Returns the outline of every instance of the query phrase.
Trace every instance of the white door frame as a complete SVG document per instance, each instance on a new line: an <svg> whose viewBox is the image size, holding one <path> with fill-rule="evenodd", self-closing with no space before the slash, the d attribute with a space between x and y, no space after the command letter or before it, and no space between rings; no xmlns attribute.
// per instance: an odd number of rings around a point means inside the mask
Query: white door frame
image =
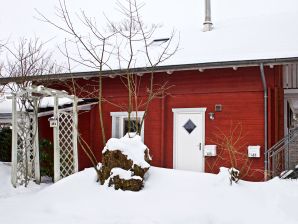
<svg viewBox="0 0 298 224"><path fill-rule="evenodd" d="M177 137L176 129L177 121L176 123L177 118L177 114L186 114L184 113L193 114L202 114L202 126L201 124L202 132L202 147L201 145L202 155L202 171L205 172L205 166L204 151L203 153L205 142L205 113L207 109L208 108L173 108L172 111L174 113L173 126L173 168L175 169L177 166L177 144L176 139L177 141L176 135Z"/></svg>

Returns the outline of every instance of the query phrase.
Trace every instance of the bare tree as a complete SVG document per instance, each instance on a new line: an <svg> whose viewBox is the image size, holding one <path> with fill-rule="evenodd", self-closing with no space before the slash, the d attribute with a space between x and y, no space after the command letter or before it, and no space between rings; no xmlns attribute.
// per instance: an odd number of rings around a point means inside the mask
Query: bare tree
<svg viewBox="0 0 298 224"><path fill-rule="evenodd" d="M143 22L141 14L141 10L145 6L143 2L139 4L137 0L125 0L124 3L118 2L119 10L125 18L118 23L113 22L109 20L111 28L117 35L120 41L116 43L117 56L119 67L124 71L124 75L121 76L122 81L128 92L128 101L127 105L128 117L128 133L133 129L138 134L140 134L144 121L147 115L150 103L156 98L163 97L171 86L167 82L161 83L157 83L155 80L155 73L156 67L170 58L178 51L178 40L175 44L175 33L173 30L167 38L157 40L159 46L151 46L155 44L153 38L160 27L158 24L154 24L148 25ZM142 74L137 74L133 71L139 65L147 67L147 72L150 77L149 79L149 83L146 83L145 91L143 99L140 97L141 85L144 85L144 78L142 81ZM135 127L130 126L134 124L131 121L131 112L134 111L138 112L141 108L145 111L140 121L136 119ZM141 125L136 125L139 121Z"/></svg>
<svg viewBox="0 0 298 224"><path fill-rule="evenodd" d="M2 76L4 63L2 56L1 58L2 48L6 45L4 43L0 42L0 78ZM0 85L0 95L4 90L5 85L4 87L4 85Z"/></svg>
<svg viewBox="0 0 298 224"><path fill-rule="evenodd" d="M45 44L37 38L31 39L21 38L18 43L13 43L11 48L7 44L4 47L7 53L6 61L3 63L1 77L7 77L18 78L18 82L17 85L9 86L14 93L20 88L26 87L31 85L31 81L28 81L27 77L32 76L36 76L48 74L62 72L62 67L58 65L52 58L52 54L43 48Z"/></svg>
<svg viewBox="0 0 298 224"><path fill-rule="evenodd" d="M154 33L161 26L153 24L149 26L144 24L141 17L141 10L144 4L137 4L137 0L126 0L117 3L119 11L122 15L122 19L118 22L112 21L106 16L107 28L99 27L96 20L90 17L83 11L73 17L71 12L69 11L65 0L60 0L56 11L59 21L51 20L41 12L37 11L41 21L45 22L55 27L59 30L67 34L70 39L65 41L64 48L59 50L67 57L69 71L71 74L71 62L77 63L88 68L98 72L98 80L89 82L88 87L82 86L73 79L69 82L63 83L76 95L93 96L97 93L102 141L105 146L106 140L105 128L103 117L103 103L108 103L122 110L128 111L129 121L129 133L131 129L131 112L144 109L145 113L140 122L142 126L151 102L158 97L162 97L170 87L167 83L156 83L154 77L154 71L157 66L174 55L178 48L178 44L173 47L172 44L174 39L175 33L171 33L164 43L155 48L151 48ZM103 97L103 83L104 73L108 70L113 72L120 69L120 74L114 74L119 76L124 86L127 90L127 104L120 104ZM134 69L138 66L136 63L139 57L143 58L141 65L147 67L147 72L150 76L149 83L144 83L145 80L139 74L135 74ZM91 149L86 142L81 138L80 143L84 151L92 163L97 172L96 163L96 159ZM143 94L146 97L140 97L140 92L141 86L145 86ZM75 49L75 55L70 51ZM140 134L141 127L136 132ZM74 45L74 48L69 47ZM79 27L80 22L81 30Z"/></svg>
<svg viewBox="0 0 298 224"><path fill-rule="evenodd" d="M82 34L76 27L70 12L68 10L65 0L61 0L58 7L56 9L56 14L60 22L54 22L37 10L41 21L45 22L55 27L59 30L65 33L70 37L70 41L65 41L64 48L59 50L66 56L68 63L68 71L72 73L71 62L77 63L98 72L98 81L96 84L96 88L92 88L87 94L86 89L81 87L73 78L70 84L68 82L64 83L72 93L76 95L93 96L97 93L99 114L102 140L104 145L106 142L106 136L104 126L102 107L103 99L102 88L102 82L104 67L109 67L108 62L111 56L113 49L111 42L110 42L115 33L111 32L103 32L96 26L96 21L86 15L83 10L76 18L83 27L87 29L87 34ZM99 177L99 170L97 167L98 162L91 148L79 133L79 143L84 152L91 162ZM75 56L69 53L69 45L74 45L76 52Z"/></svg>
<svg viewBox="0 0 298 224"><path fill-rule="evenodd" d="M128 102L125 107L128 112L130 121L131 110L137 111L141 108L144 108L145 112L140 122L142 126L150 104L155 98L163 96L169 88L168 83L156 83L154 77L154 71L157 66L167 60L175 54L178 48L178 40L174 45L175 36L175 32L170 33L168 37L159 42L157 47L151 46L153 42L153 38L160 26L156 24L147 25L143 21L141 15L141 11L144 6L143 2L140 4L135 0L128 0L118 1L118 9L122 16L120 22L111 21L106 15L105 17L108 23L108 27L106 29L98 27L96 20L91 18L83 11L73 19L68 9L65 0L61 0L56 12L61 23L51 20L38 11L42 21L48 23L72 37L70 42L76 46L76 56L70 55L65 49L62 51L69 60L76 62L89 68L98 70L98 88L97 88L99 103L99 113L102 137L103 145L106 141L102 111L102 102L110 103L119 108L124 110L123 105L119 105L104 98L102 94L102 80L104 69L112 70L117 68L122 70L121 79L128 92ZM142 78L133 72L137 65L137 58L142 58L141 65L146 67L151 79L145 89L146 99L138 100L140 93L140 86L143 82ZM75 24L75 18L79 21L83 27L87 32L81 33L79 28Z"/></svg>
<svg viewBox="0 0 298 224"><path fill-rule="evenodd" d="M243 127L241 122L231 122L230 126L228 130L224 131L218 128L213 132L213 136L208 139L209 142L218 146L218 152L216 158L206 158L206 165L210 171L215 173L220 164L230 168L230 171L231 177L235 179L230 181L238 182L238 180L248 177L252 177L256 172L262 172L261 170L253 169L252 166L253 160L247 156L247 149L248 143L246 139L247 134L243 132Z"/></svg>
<svg viewBox="0 0 298 224"><path fill-rule="evenodd" d="M83 35L78 30L75 26L73 20L74 20L68 10L65 0L61 0L57 9L56 13L62 24L56 23L44 16L41 12L37 11L40 16L42 21L48 23L67 34L72 38L70 42L75 45L77 57L70 55L68 51L67 43L65 43L65 50L60 50L68 59L70 65L70 60L74 62L78 63L91 69L95 69L98 73L98 90L97 88L99 102L98 106L99 110L100 123L102 135L102 140L105 145L106 139L103 119L102 108L102 78L104 67L109 67L108 62L112 54L113 46L110 41L115 34L114 32L103 32L98 28L95 20L87 16L83 10L78 18L80 22L87 30L87 34Z"/></svg>
<svg viewBox="0 0 298 224"><path fill-rule="evenodd" d="M36 38L27 40L29 39L21 38L17 44L13 43L11 47L8 44L3 47L6 53L6 59L2 65L1 77L7 77L16 78L16 83L8 83L5 87L10 92L14 94L24 91L26 87L30 87L33 83L27 79L31 76L39 76L51 73L54 73L62 71L62 67L57 65L52 59L52 54L45 50L43 42ZM18 137L22 142L18 143L18 153L17 157L22 163L23 168L22 169L22 180L20 180L20 184L28 185L30 178L30 162L33 158L29 156L31 152L33 143L30 139L34 139L37 134L36 129L32 129L31 122L33 120L37 121L39 104L30 93L23 93L16 98L18 114L17 125L16 130L17 128Z"/></svg>

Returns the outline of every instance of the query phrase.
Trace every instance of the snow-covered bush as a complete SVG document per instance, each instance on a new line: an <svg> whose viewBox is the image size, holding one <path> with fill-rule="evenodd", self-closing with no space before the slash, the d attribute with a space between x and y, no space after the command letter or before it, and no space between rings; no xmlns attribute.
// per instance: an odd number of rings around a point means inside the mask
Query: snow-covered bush
<svg viewBox="0 0 298 224"><path fill-rule="evenodd" d="M240 176L240 171L235 168L231 167L233 168L220 167L220 171L219 171L218 175L220 178L220 182L229 183L231 186L234 183L238 183L239 179L240 181L239 174Z"/></svg>
<svg viewBox="0 0 298 224"><path fill-rule="evenodd" d="M54 175L54 169L53 146L50 140L46 139L39 139L39 144L40 162L40 173L42 177L46 177L44 176L50 177L53 181Z"/></svg>
<svg viewBox="0 0 298 224"><path fill-rule="evenodd" d="M240 177L240 171L233 167L228 170L230 175L230 183L232 186L233 182L236 183L239 181Z"/></svg>
<svg viewBox="0 0 298 224"><path fill-rule="evenodd" d="M120 139L112 138L107 142L106 147L102 150L103 156L102 163L100 167L100 176L99 176L101 184L103 184L108 181L109 186L114 186L115 189L119 189L126 190L136 191L140 190L143 186L144 177L145 173L149 170L150 166L151 158L149 154L149 150L146 145L142 142L140 135L128 136L130 135L126 135Z"/></svg>
<svg viewBox="0 0 298 224"><path fill-rule="evenodd" d="M124 190L139 191L143 186L143 178L134 174L132 171L125 170L121 168L113 168L111 171L111 175L109 181L109 186L115 186L113 187L117 190L120 189Z"/></svg>

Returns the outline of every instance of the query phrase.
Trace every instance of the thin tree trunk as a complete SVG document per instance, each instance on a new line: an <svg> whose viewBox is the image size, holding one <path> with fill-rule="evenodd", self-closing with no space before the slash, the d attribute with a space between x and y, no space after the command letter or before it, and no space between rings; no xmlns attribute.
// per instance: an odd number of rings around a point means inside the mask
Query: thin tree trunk
<svg viewBox="0 0 298 224"><path fill-rule="evenodd" d="M102 78L101 73L100 71L99 80L99 91L98 89L99 95L99 101L98 105L99 111L99 115L101 128L102 138L103 145L107 144L106 143L106 139L104 125L103 119L102 102Z"/></svg>

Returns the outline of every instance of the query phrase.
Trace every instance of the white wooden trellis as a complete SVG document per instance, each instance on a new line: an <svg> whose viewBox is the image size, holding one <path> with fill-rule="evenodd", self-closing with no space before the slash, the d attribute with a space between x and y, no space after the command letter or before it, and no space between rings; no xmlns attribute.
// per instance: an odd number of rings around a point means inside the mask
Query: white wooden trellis
<svg viewBox="0 0 298 224"><path fill-rule="evenodd" d="M39 87L28 87L16 94L12 96L12 149L12 177L11 179L13 186L24 185L26 186L31 179L39 183L40 181L39 145L38 140L38 108L41 98L47 96L54 96L54 113L52 119L56 120L56 126L54 126L54 180L55 182L78 171L77 133L78 122L77 115L77 96L69 95L66 92L38 86ZM72 99L72 108L60 109L59 106L59 101L62 97Z"/></svg>
<svg viewBox="0 0 298 224"><path fill-rule="evenodd" d="M54 128L54 180L55 182L74 173L78 171L78 164L77 141L77 127L78 123L77 116L77 97L73 98L73 105L72 110L59 110L58 106L59 104L59 97L55 95L54 104L54 115L53 119L56 121L56 125L52 128Z"/></svg>
<svg viewBox="0 0 298 224"><path fill-rule="evenodd" d="M13 100L12 129L12 184L15 186L20 185L24 185L26 186L31 179L35 179L38 184L40 181L39 157L38 140L39 139L34 136L38 136L37 114L35 109L37 104L37 98L32 96L28 97L29 95L25 94L17 97L17 95L13 95ZM31 112L27 109L32 108Z"/></svg>

